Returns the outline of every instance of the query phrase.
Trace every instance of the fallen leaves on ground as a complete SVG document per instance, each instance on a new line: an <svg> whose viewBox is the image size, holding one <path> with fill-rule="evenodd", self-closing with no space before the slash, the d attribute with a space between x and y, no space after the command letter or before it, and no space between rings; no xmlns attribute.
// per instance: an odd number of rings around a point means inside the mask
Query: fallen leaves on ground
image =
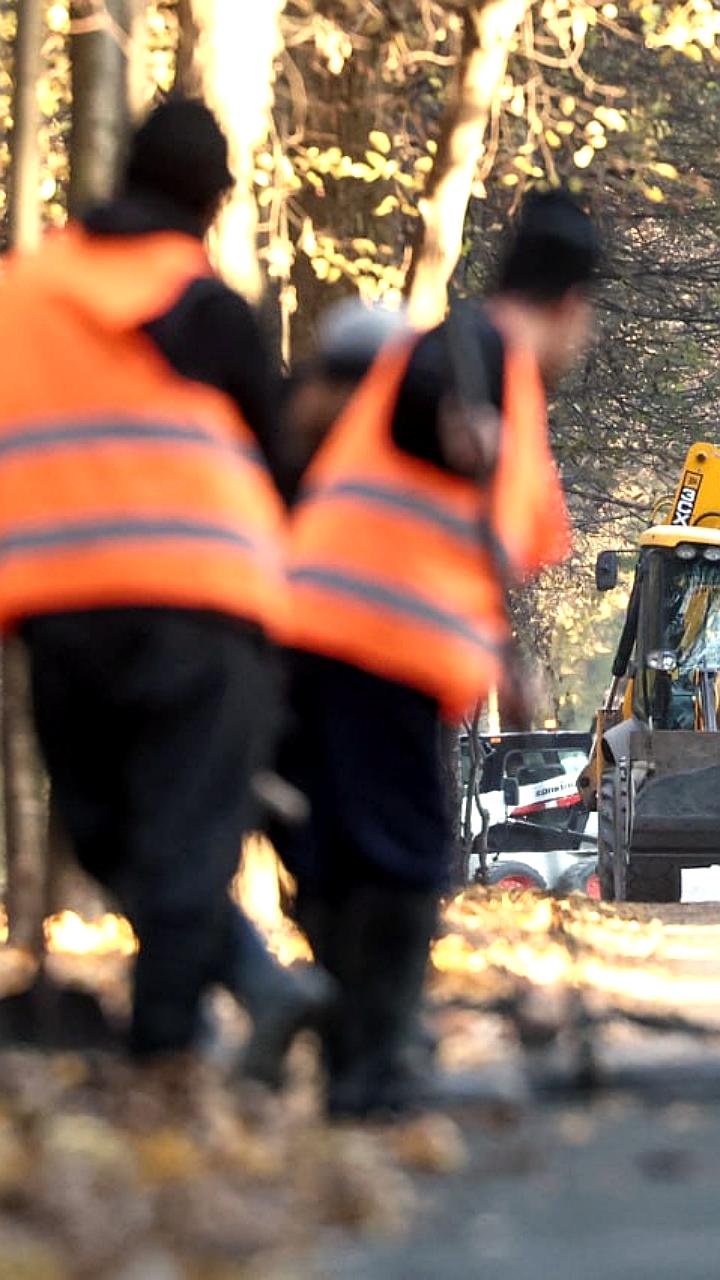
<svg viewBox="0 0 720 1280"><path fill-rule="evenodd" d="M351 1126L332 1129L320 1120L317 1105L272 1099L227 1083L216 1070L190 1059L141 1068L107 1055L41 1054L27 1049L0 1053L0 1280L172 1280L310 1279L310 1259L324 1232L399 1236L411 1226L417 1205L408 1167L448 1171L459 1168L459 1136L451 1129L410 1130L405 1138Z"/></svg>

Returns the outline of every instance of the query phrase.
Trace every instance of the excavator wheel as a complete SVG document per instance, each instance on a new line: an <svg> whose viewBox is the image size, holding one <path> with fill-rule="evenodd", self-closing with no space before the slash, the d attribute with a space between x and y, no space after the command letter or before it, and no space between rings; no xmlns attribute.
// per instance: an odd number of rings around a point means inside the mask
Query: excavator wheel
<svg viewBox="0 0 720 1280"><path fill-rule="evenodd" d="M598 877L600 882L601 896L604 901L615 901L624 897L623 893L617 894L615 863L616 825L615 799L616 791L615 778L616 770L605 770L602 777L601 787L598 796Z"/></svg>

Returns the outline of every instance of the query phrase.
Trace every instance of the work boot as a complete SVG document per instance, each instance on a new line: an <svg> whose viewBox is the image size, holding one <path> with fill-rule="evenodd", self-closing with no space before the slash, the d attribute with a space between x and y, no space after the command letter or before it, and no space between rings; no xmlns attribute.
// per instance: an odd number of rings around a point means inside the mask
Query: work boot
<svg viewBox="0 0 720 1280"><path fill-rule="evenodd" d="M298 895L295 905L295 919L311 946L315 960L330 974L337 978L343 973L342 951L343 928L338 929L338 922L343 920L336 903L303 892ZM348 1065L357 1047L357 1036L343 1032L343 1024L346 1020L341 1017L337 999L329 1008L321 1029L324 1064L329 1074L334 1074ZM409 1060L421 1070L430 1070L436 1059L439 1043L437 1034L418 1011L417 1017L409 1028L407 1050Z"/></svg>
<svg viewBox="0 0 720 1280"><path fill-rule="evenodd" d="M375 886L366 886L352 893L337 916L336 953L326 961L341 987L342 1007L333 1036L344 1052L331 1058L327 1104L330 1115L363 1117L375 1114L401 1113L420 1106L430 1093L429 1058L417 1053L421 1003L430 945L437 920L437 893Z"/></svg>
<svg viewBox="0 0 720 1280"><path fill-rule="evenodd" d="M229 922L229 936L220 981L243 1005L251 1016L253 1025L240 1067L241 1074L277 1090L283 1085L285 1058L294 1038L302 1029L317 1028L334 997L334 985L326 973L318 967L306 966L286 969L275 960L255 927L239 908L232 906Z"/></svg>

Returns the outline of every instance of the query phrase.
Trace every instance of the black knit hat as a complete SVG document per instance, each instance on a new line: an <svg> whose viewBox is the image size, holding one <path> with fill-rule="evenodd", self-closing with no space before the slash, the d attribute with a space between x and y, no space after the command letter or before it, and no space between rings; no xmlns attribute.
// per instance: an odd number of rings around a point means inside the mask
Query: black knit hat
<svg viewBox="0 0 720 1280"><path fill-rule="evenodd" d="M601 252L598 236L591 219L567 192L558 190L540 194L532 193L524 202L520 216L500 263L498 287L501 292L515 292L538 301L549 301L560 297L571 288L589 284L599 268Z"/></svg>
<svg viewBox="0 0 720 1280"><path fill-rule="evenodd" d="M213 206L235 183L229 168L227 141L215 117L201 100L173 98L156 107L139 127L131 139L124 177L124 187L158 193L194 213L202 213Z"/></svg>

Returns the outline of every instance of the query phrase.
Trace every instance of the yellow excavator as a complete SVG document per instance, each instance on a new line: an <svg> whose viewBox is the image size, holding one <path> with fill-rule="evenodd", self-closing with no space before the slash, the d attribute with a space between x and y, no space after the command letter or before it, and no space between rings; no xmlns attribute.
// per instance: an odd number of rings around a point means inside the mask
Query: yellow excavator
<svg viewBox="0 0 720 1280"><path fill-rule="evenodd" d="M720 450L705 442L691 446L673 499L659 504L665 514L641 535L639 552L625 622L612 667L612 683L604 706L598 714L595 745L590 763L577 783L587 806L598 810L598 872L605 900L669 902L680 901L682 868L707 866L720 862ZM596 584L601 591L614 588L618 577L618 554L603 550L596 563Z"/></svg>

